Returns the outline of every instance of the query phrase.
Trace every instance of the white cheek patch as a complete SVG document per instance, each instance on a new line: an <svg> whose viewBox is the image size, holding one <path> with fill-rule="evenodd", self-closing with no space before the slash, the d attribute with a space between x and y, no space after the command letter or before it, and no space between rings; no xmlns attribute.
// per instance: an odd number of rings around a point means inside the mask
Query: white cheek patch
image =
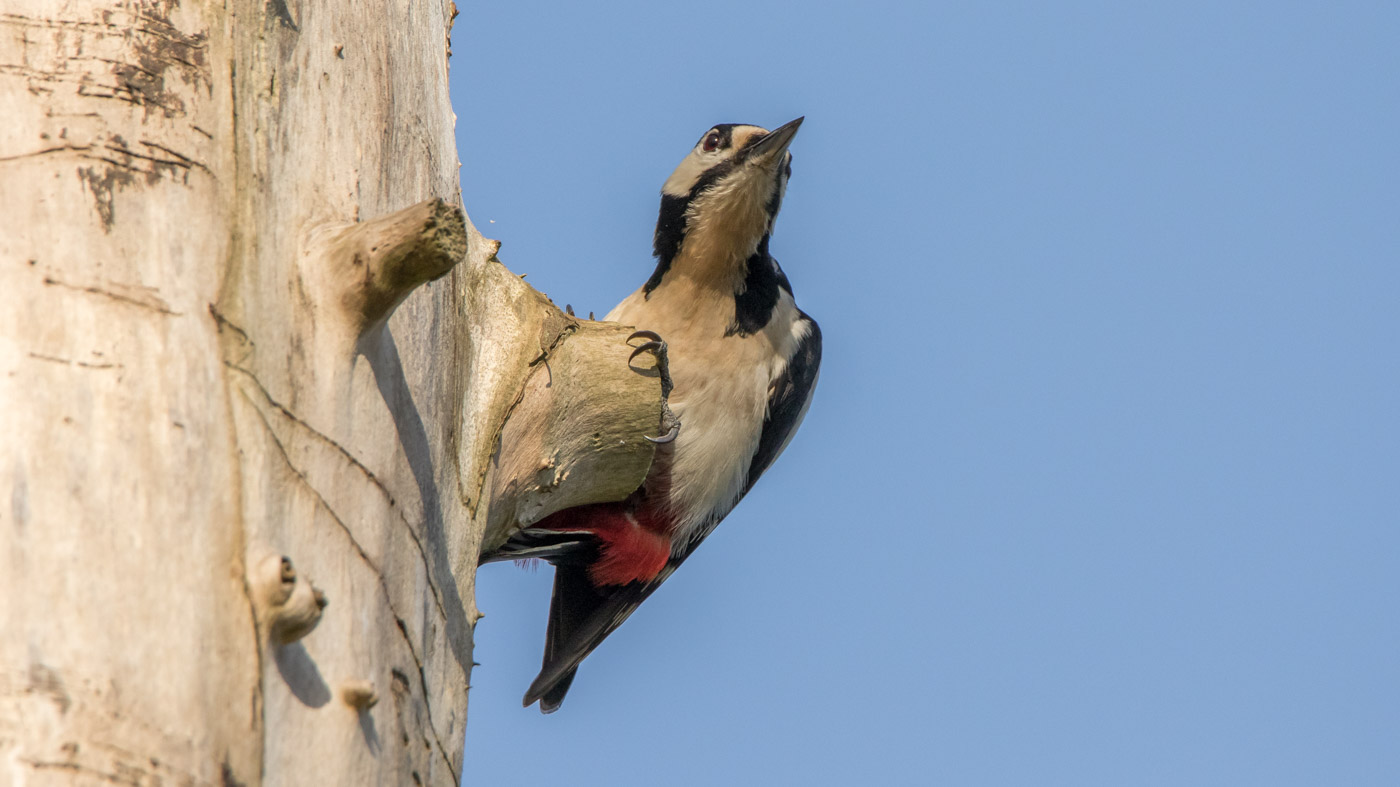
<svg viewBox="0 0 1400 787"><path fill-rule="evenodd" d="M704 170L699 153L693 153L685 158L663 185L662 190L663 195L675 197L684 197L688 196L693 185L698 181Z"/></svg>

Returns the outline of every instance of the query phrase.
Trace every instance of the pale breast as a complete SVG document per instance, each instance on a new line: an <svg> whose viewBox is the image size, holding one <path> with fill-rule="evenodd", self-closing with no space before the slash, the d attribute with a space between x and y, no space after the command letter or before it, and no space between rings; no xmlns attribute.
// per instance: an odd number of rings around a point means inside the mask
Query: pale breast
<svg viewBox="0 0 1400 787"><path fill-rule="evenodd" d="M605 318L659 333L668 342L670 367L675 385L669 404L683 425L674 445L669 501L682 535L724 516L737 502L744 488L749 465L760 439L772 380L781 372L795 345L791 327L798 313L790 295L783 291L768 330L747 336L725 335L734 314L733 298L711 294L670 281L646 300L639 291L622 302Z"/></svg>

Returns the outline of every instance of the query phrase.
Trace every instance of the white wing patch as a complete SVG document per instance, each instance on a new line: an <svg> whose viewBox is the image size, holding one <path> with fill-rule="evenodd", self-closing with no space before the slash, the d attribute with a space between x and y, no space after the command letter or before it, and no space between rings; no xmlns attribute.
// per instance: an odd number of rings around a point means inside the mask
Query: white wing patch
<svg viewBox="0 0 1400 787"><path fill-rule="evenodd" d="M805 320L797 320L792 324L790 332L793 340L784 357L786 359L773 375L769 390L769 399L772 399L778 379L786 372L788 362L796 353L802 342L811 334L812 324ZM810 407L820 374L819 369L814 376L811 385L806 392L802 405L796 418L788 430L774 456L774 461L783 453L797 432Z"/></svg>

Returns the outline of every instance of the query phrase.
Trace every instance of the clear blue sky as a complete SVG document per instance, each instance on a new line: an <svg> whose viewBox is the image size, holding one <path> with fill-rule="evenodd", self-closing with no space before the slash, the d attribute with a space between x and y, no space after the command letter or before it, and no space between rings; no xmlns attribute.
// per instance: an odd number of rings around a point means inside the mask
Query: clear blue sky
<svg viewBox="0 0 1400 787"><path fill-rule="evenodd" d="M1400 7L1393 3L768 3L540 2L463 3L452 62L465 206L482 232L505 242L499 258L559 303L602 314L648 277L659 186L703 131L718 121L773 126L805 114L773 250L826 337L822 379L806 423L784 456L685 567L585 663L561 712L547 717L519 705L542 654L551 569L483 568L466 767L478 785L1127 785L1400 785Z"/></svg>

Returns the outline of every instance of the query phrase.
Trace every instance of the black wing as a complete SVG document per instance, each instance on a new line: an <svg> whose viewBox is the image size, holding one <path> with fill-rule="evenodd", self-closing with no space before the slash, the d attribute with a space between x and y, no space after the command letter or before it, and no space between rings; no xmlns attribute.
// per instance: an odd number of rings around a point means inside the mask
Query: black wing
<svg viewBox="0 0 1400 787"><path fill-rule="evenodd" d="M767 412L757 452L751 461L744 493L748 492L763 472L767 470L786 446L798 427L811 400L817 379L821 357L821 333L817 324L806 314L799 310L799 319L808 323L809 330L783 372L771 385Z"/></svg>

